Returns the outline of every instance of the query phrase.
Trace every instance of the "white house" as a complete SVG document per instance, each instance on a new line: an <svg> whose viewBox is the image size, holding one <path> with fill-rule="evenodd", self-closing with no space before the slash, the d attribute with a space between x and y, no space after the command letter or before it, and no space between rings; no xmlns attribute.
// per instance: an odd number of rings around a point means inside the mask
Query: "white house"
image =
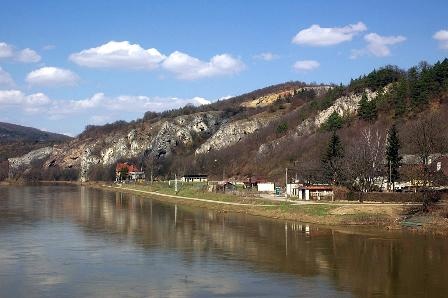
<svg viewBox="0 0 448 298"><path fill-rule="evenodd" d="M334 195L333 191L332 186L324 185L312 185L308 186L300 187L298 195L299 196L299 200L308 200L312 199L316 200L327 199L333 199L333 195Z"/></svg>
<svg viewBox="0 0 448 298"><path fill-rule="evenodd" d="M207 175L195 174L191 174L189 175L185 175L180 179L184 182L206 182L208 181L208 177Z"/></svg>
<svg viewBox="0 0 448 298"><path fill-rule="evenodd" d="M257 183L257 188L258 192L269 192L274 193L275 191L275 187L274 183L270 182L265 182L261 183Z"/></svg>
<svg viewBox="0 0 448 298"><path fill-rule="evenodd" d="M288 196L293 196L298 197L299 195L300 185L297 183L289 183L288 185L287 183L287 188L286 192Z"/></svg>

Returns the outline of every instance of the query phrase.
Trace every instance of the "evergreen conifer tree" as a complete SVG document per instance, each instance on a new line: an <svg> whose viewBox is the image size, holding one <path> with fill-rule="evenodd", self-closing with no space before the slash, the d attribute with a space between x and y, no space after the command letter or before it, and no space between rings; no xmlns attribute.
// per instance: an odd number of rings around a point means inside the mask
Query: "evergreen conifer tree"
<svg viewBox="0 0 448 298"><path fill-rule="evenodd" d="M400 149L400 142L397 129L394 123L388 132L388 135L386 149L387 170L389 179L389 183L393 183L393 188L395 183L399 178L399 171L400 163L402 158L399 153Z"/></svg>

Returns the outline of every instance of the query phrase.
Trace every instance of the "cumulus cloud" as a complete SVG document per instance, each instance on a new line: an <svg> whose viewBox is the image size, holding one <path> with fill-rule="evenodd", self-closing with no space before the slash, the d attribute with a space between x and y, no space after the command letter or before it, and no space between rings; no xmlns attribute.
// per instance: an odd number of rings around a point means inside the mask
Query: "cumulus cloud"
<svg viewBox="0 0 448 298"><path fill-rule="evenodd" d="M406 37L400 35L394 36L382 36L376 33L369 33L363 37L367 44L365 48L359 49L352 49L351 52L350 59L356 59L360 57L368 54L373 55L377 57L385 57L391 55L391 46L401 43L406 41Z"/></svg>
<svg viewBox="0 0 448 298"><path fill-rule="evenodd" d="M223 54L214 56L207 62L203 61L184 53L177 51L175 51L166 58L162 65L163 68L175 74L178 79L191 80L222 75L229 75L238 73L244 69L245 67L244 63L228 54Z"/></svg>
<svg viewBox="0 0 448 298"><path fill-rule="evenodd" d="M15 86L15 83L10 74L2 69L2 67L0 67L0 86L7 87L11 87Z"/></svg>
<svg viewBox="0 0 448 298"><path fill-rule="evenodd" d="M129 112L138 112L151 110L160 112L165 110L177 108L190 104L197 106L211 103L210 101L201 97L194 97L189 99L185 99L174 97L151 97L140 95L121 95L113 97L108 96L103 93L97 93L86 99L63 101L58 101L56 106L52 107L51 112L64 114L87 110L95 110Z"/></svg>
<svg viewBox="0 0 448 298"><path fill-rule="evenodd" d="M356 23L348 25L343 27L320 27L320 25L315 24L308 28L300 31L293 37L292 42L299 45L318 46L330 46L338 44L344 42L351 41L355 35L359 33L368 30L365 24L361 22Z"/></svg>
<svg viewBox="0 0 448 298"><path fill-rule="evenodd" d="M36 112L38 108L43 112L50 116L55 116L59 117L79 113L91 113L105 117L110 116L115 113L118 117L124 112L139 113L150 110L158 112L171 109L182 107L188 104L198 106L212 103L206 98L196 96L192 98L162 97L151 97L140 95L130 95L108 96L102 92L96 93L90 97L82 99L64 100L51 99L43 93L35 93L27 95L23 92L19 90L12 89L10 90L0 90L0 108L5 107L17 106L28 112Z"/></svg>
<svg viewBox="0 0 448 298"><path fill-rule="evenodd" d="M4 42L0 42L0 58L10 58L23 63L32 63L39 62L41 59L40 55L35 51L29 48L24 49L20 50L16 50L13 46L8 44Z"/></svg>
<svg viewBox="0 0 448 298"><path fill-rule="evenodd" d="M264 52L253 56L254 59L262 60L267 61L271 61L279 58L279 55L273 54L275 53L268 52Z"/></svg>
<svg viewBox="0 0 448 298"><path fill-rule="evenodd" d="M4 42L0 42L0 58L9 58L13 56L14 55L14 51L12 46Z"/></svg>
<svg viewBox="0 0 448 298"><path fill-rule="evenodd" d="M155 48L145 49L138 44L131 44L127 41L123 41L119 42L115 41L111 41L98 47L83 50L78 53L71 54L69 58L70 60L79 65L94 68L111 68L136 69L155 69L159 64L166 57Z"/></svg>
<svg viewBox="0 0 448 298"><path fill-rule="evenodd" d="M203 61L199 59L178 51L173 52L167 57L155 48L145 49L138 44L131 44L127 41L112 41L97 47L83 50L78 53L71 54L69 59L79 65L94 68L114 68L136 70L152 70L161 66L166 70L174 74L179 79L191 80L222 75L226 75L238 73L245 68L244 63L228 54L215 55L208 61Z"/></svg>
<svg viewBox="0 0 448 298"><path fill-rule="evenodd" d="M365 34L364 38L367 43L367 50L373 55L378 57L382 57L389 56L391 52L390 46L403 42L407 39L405 37L400 35L396 36L382 36L375 33L370 33L366 35Z"/></svg>
<svg viewBox="0 0 448 298"><path fill-rule="evenodd" d="M17 60L24 63L32 63L39 62L41 59L40 55L38 55L36 51L35 51L31 49L27 48L22 50L17 53L16 60Z"/></svg>
<svg viewBox="0 0 448 298"><path fill-rule="evenodd" d="M58 99L50 98L46 95L42 93L27 94L19 90L0 90L0 118L4 121L12 121L8 116L13 114L15 119L26 119L35 126L44 126L49 128L53 131L64 132L73 135L82 130L86 124L94 124L99 125L119 120L124 120L129 121L143 116L144 112L149 111L160 112L171 109L179 108L190 104L196 106L210 103L211 101L205 98L196 96L191 98L165 97L152 97L141 95L128 95L110 96L100 92L88 97L79 99Z"/></svg>
<svg viewBox="0 0 448 298"><path fill-rule="evenodd" d="M28 95L25 95L22 91L18 90L0 90L0 108L5 107L18 106L26 112L38 112L43 107L45 107L51 104L51 100L43 93L36 93Z"/></svg>
<svg viewBox="0 0 448 298"><path fill-rule="evenodd" d="M55 67L43 67L29 73L26 78L27 83L31 85L42 86L66 86L75 85L79 79L79 78L76 74L69 70Z"/></svg>
<svg viewBox="0 0 448 298"><path fill-rule="evenodd" d="M293 67L295 70L303 72L311 71L317 69L320 65L321 64L317 61L313 60L299 60L298 62L297 60L293 66Z"/></svg>
<svg viewBox="0 0 448 298"><path fill-rule="evenodd" d="M440 48L448 50L448 30L441 30L437 32L433 35L433 38L439 42L439 44Z"/></svg>

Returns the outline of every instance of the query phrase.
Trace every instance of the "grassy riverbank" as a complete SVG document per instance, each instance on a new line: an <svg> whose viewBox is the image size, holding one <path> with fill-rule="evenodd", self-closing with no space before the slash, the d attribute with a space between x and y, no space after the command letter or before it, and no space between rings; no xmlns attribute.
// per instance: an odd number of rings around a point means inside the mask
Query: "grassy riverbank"
<svg viewBox="0 0 448 298"><path fill-rule="evenodd" d="M285 202L284 198L267 199L255 193L238 192L239 195L210 192L203 185L197 184L179 184L178 193L174 189L174 185L163 182L148 184L124 184L120 186L112 183L96 182L81 183L77 182L59 182L47 181L38 184L58 184L85 185L85 186L129 193L162 201L210 209L220 212L237 212L277 219L336 226L352 225L377 226L394 229L402 228L448 234L448 204L443 202L434 206L428 213L418 212L419 206L415 205L383 203L333 202L308 202L289 200ZM23 185L15 183L3 183L2 186L13 185Z"/></svg>
<svg viewBox="0 0 448 298"><path fill-rule="evenodd" d="M173 203L177 203L199 207L204 207L216 210L222 212L237 212L277 219L296 221L329 225L363 225L394 226L402 219L407 207L402 205L382 204L336 203L320 203L302 204L290 200L286 203L284 199L270 200L259 197L255 194L248 196L241 196L228 194L209 192L200 185L188 184L179 187L179 191L176 193L173 186L166 183L155 183L151 185L127 184L119 186L112 184L89 184L91 186L117 190L135 194Z"/></svg>

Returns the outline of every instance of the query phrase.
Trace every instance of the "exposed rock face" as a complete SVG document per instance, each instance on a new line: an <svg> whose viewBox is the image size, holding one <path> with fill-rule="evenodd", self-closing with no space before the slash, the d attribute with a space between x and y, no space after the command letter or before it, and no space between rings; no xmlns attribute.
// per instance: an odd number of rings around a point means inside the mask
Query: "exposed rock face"
<svg viewBox="0 0 448 298"><path fill-rule="evenodd" d="M38 149L30 152L26 154L21 157L11 158L8 159L9 165L9 176L13 176L14 172L21 168L25 168L30 166L34 161L38 161L46 159L51 153L52 153L53 149L52 147L43 147L45 148Z"/></svg>
<svg viewBox="0 0 448 298"><path fill-rule="evenodd" d="M242 139L269 123L269 120L257 120L253 121L247 120L240 120L233 122L224 124L218 131L195 151L196 154L201 154L206 153L212 150L219 150L230 146L237 143Z"/></svg>
<svg viewBox="0 0 448 298"><path fill-rule="evenodd" d="M332 88L331 86L323 85L321 86L307 86L296 89L292 89L285 91L272 93L264 95L242 103L241 106L245 107L250 108L262 107L270 105L277 101L281 97L293 95L296 92L300 92L304 91L313 90L317 97L325 93Z"/></svg>
<svg viewBox="0 0 448 298"><path fill-rule="evenodd" d="M341 116L350 116L356 114L358 109L358 105L362 97L362 94L349 94L351 95L339 97L333 104L333 105L326 109L320 112L313 118L309 118L303 121L297 128L297 132L299 135L308 134L313 132L324 124L333 112L337 112ZM371 100L377 97L377 92L371 92L370 90L366 90L367 98Z"/></svg>
<svg viewBox="0 0 448 298"><path fill-rule="evenodd" d="M298 136L311 134L321 127L334 111L335 112L342 116L351 116L355 115L358 109L358 105L362 97L362 94L349 94L351 95L341 97L335 100L332 106L320 112L314 117L308 118L298 125L295 132L273 141L262 145L259 148L257 154L262 155L268 155L276 148L283 145L287 138L297 138ZM365 89L368 100L374 99L378 94Z"/></svg>
<svg viewBox="0 0 448 298"><path fill-rule="evenodd" d="M76 168L80 170L80 181L86 181L89 170L95 164L111 165L121 158L130 158L142 155L152 155L161 158L169 155L179 145L188 146L192 144L196 136L203 137L208 137L216 132L224 121L221 112L209 112L207 113L198 113L174 118L150 124L143 124L126 132L112 132L99 138L89 139L77 139L65 144L48 147L33 151L21 157L9 159L10 170L29 167L34 160L44 160L44 169L54 165L63 168Z"/></svg>

